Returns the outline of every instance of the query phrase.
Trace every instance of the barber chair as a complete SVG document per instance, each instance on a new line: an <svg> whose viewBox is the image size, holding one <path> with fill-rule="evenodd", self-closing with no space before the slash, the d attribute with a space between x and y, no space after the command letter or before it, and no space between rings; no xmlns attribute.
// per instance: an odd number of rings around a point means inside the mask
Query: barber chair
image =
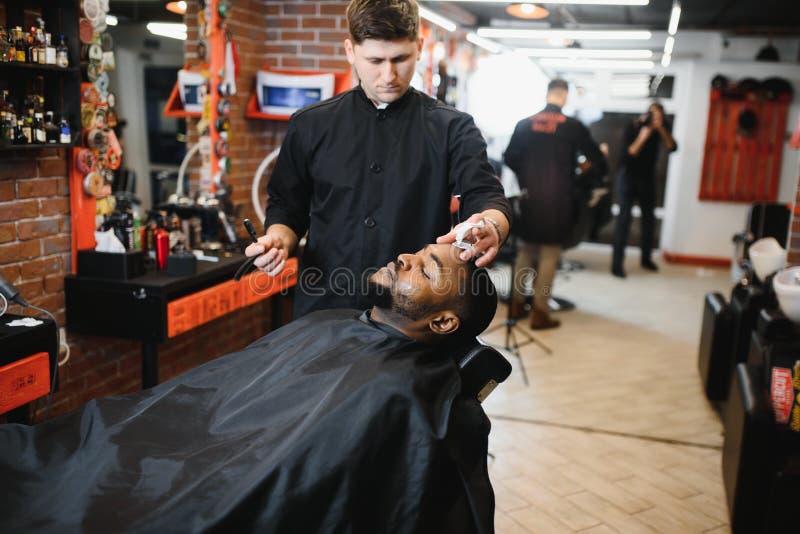
<svg viewBox="0 0 800 534"><path fill-rule="evenodd" d="M796 531L796 506L800 499L800 435L776 424L769 403L768 391L762 384L762 376L758 369L741 362L736 368L732 382L730 398L725 408L726 431L722 460L723 478L733 533L772 533Z"/></svg>
<svg viewBox="0 0 800 534"><path fill-rule="evenodd" d="M705 299L698 359L698 365L706 396L711 401L722 401L726 400L729 381L732 372L733 364L731 356L732 346L732 314L728 304L720 293L707 293Z"/></svg>
<svg viewBox="0 0 800 534"><path fill-rule="evenodd" d="M479 402L483 402L499 383L505 381L511 372L511 364L494 348L480 343L476 341L476 343L459 352L456 360L461 378L461 394L467 397L475 399Z"/></svg>

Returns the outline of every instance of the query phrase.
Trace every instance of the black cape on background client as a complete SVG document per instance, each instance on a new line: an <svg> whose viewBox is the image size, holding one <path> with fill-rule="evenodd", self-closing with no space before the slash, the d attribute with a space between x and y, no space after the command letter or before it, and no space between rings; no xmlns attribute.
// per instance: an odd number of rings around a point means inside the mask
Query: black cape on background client
<svg viewBox="0 0 800 534"><path fill-rule="evenodd" d="M222 357L148 391L92 401L79 410L39 426L0 425L0 473L4 496L0 501L0 522L5 532L272 532L276 533L379 532L493 532L494 499L486 468L488 421L478 402L459 396L460 383L457 368L444 349L426 346L351 309L315 313L281 328L239 352Z"/></svg>

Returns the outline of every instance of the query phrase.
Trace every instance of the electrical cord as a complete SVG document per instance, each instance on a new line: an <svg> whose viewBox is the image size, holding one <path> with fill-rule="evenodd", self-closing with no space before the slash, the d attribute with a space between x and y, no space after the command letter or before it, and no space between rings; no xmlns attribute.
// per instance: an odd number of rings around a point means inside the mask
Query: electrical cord
<svg viewBox="0 0 800 534"><path fill-rule="evenodd" d="M53 394L58 372L58 353L56 356L53 366L50 389L48 396L44 418L45 422L48 418ZM59 338L59 347L60 345L60 337L58 331L58 323L54 315L50 312L42 308L30 304L26 302L26 307L33 309L49 316L53 321L56 328L57 335Z"/></svg>

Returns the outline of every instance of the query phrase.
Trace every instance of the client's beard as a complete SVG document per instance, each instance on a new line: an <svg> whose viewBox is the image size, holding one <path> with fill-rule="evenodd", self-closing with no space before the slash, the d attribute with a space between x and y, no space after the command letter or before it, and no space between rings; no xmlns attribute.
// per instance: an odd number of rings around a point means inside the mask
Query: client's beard
<svg viewBox="0 0 800 534"><path fill-rule="evenodd" d="M378 284L372 280L368 280L367 293L367 299L371 305L381 309L388 310L414 321L420 320L430 314L433 310L431 306L427 305L422 305L414 301L407 296L402 294L392 295L391 288Z"/></svg>

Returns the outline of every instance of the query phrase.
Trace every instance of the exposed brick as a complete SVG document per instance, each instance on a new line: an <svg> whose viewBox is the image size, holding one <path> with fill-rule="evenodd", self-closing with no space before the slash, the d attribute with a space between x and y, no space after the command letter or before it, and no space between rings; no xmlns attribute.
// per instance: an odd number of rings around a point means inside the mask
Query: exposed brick
<svg viewBox="0 0 800 534"><path fill-rule="evenodd" d="M67 178L57 178L58 190L58 195L63 196L69 196L69 183Z"/></svg>
<svg viewBox="0 0 800 534"><path fill-rule="evenodd" d="M313 68L317 67L317 60L310 58L283 57L280 64L284 67L295 68Z"/></svg>
<svg viewBox="0 0 800 534"><path fill-rule="evenodd" d="M12 284L15 284L21 278L20 271L20 264L15 264L9 265L0 266L0 275L1 275Z"/></svg>
<svg viewBox="0 0 800 534"><path fill-rule="evenodd" d="M304 3L291 4L287 3L283 4L283 13L289 15L289 14L296 15L313 15L317 13L317 2L302 2Z"/></svg>
<svg viewBox="0 0 800 534"><path fill-rule="evenodd" d="M18 196L21 199L39 197L47 197L56 195L58 192L58 180L50 178L46 178L44 179L34 179L18 180L17 184Z"/></svg>
<svg viewBox="0 0 800 534"><path fill-rule="evenodd" d="M65 158L42 158L38 160L38 176L43 177L51 177L66 176L67 172L67 163Z"/></svg>
<svg viewBox="0 0 800 534"><path fill-rule="evenodd" d="M50 293L54 293L63 291L64 287L64 275L52 275L45 278L44 282L44 286L45 292Z"/></svg>
<svg viewBox="0 0 800 534"><path fill-rule="evenodd" d="M15 229L13 224L9 223L7 224L0 224L0 243L7 243L16 240L16 234Z"/></svg>
<svg viewBox="0 0 800 534"><path fill-rule="evenodd" d="M297 18L291 17L271 17L266 20L265 27L270 28L298 28L298 22Z"/></svg>
<svg viewBox="0 0 800 534"><path fill-rule="evenodd" d="M4 157L2 166L0 164L0 179L7 178L27 178L37 176L36 163L35 158L26 157L18 159L13 157L13 159Z"/></svg>
<svg viewBox="0 0 800 534"><path fill-rule="evenodd" d="M44 291L42 280L35 280L18 283L14 286L26 300L34 299L43 295Z"/></svg>
<svg viewBox="0 0 800 534"><path fill-rule="evenodd" d="M15 199L15 182L12 180L5 180L0 182L0 202L11 200Z"/></svg>
<svg viewBox="0 0 800 534"><path fill-rule="evenodd" d="M266 45L263 50L263 54L297 54L299 46L295 44L276 44L274 45Z"/></svg>
<svg viewBox="0 0 800 534"><path fill-rule="evenodd" d="M58 219L34 219L36 220L25 221L17 223L17 235L20 240L27 240L54 235L59 232L59 223Z"/></svg>
<svg viewBox="0 0 800 534"><path fill-rule="evenodd" d="M336 52L336 47L333 45L323 45L301 44L301 54L309 54L327 56L333 56Z"/></svg>
<svg viewBox="0 0 800 534"><path fill-rule="evenodd" d="M323 31L318 32L318 41L323 42L329 42L338 44L343 42L348 35L346 31L337 32Z"/></svg>
<svg viewBox="0 0 800 534"><path fill-rule="evenodd" d="M330 29L337 28L337 22L336 18L330 17L306 17L302 19L302 28L319 28Z"/></svg>
<svg viewBox="0 0 800 534"><path fill-rule="evenodd" d="M49 237L42 240L43 247L43 255L49 255L70 250L71 244L70 236L59 236L57 237Z"/></svg>
<svg viewBox="0 0 800 534"><path fill-rule="evenodd" d="M39 214L42 216L49 216L69 213L70 209L69 198L60 197L43 199L39 200Z"/></svg>
<svg viewBox="0 0 800 534"><path fill-rule="evenodd" d="M41 244L39 240L25 242L16 242L4 245L0 245L0 264L16 263L41 256Z"/></svg>
<svg viewBox="0 0 800 534"><path fill-rule="evenodd" d="M338 3L324 3L320 4L320 14L325 15L340 15L344 20L344 15L346 14L347 2L342 2Z"/></svg>
<svg viewBox="0 0 800 534"><path fill-rule="evenodd" d="M346 71L350 69L350 65L347 60L343 59L342 60L328 59L319 59L319 68L325 70L331 69L334 70Z"/></svg>
<svg viewBox="0 0 800 534"><path fill-rule="evenodd" d="M313 32L305 31L281 31L280 35L280 39L284 41L314 41L315 37Z"/></svg>
<svg viewBox="0 0 800 534"><path fill-rule="evenodd" d="M24 200L4 203L0 203L0 222L15 221L22 219L37 217L39 213L38 206L38 202L34 200Z"/></svg>
<svg viewBox="0 0 800 534"><path fill-rule="evenodd" d="M21 270L22 278L27 280L44 276L45 272L45 266L48 260L42 259L35 259L35 260L24 262L21 266Z"/></svg>

